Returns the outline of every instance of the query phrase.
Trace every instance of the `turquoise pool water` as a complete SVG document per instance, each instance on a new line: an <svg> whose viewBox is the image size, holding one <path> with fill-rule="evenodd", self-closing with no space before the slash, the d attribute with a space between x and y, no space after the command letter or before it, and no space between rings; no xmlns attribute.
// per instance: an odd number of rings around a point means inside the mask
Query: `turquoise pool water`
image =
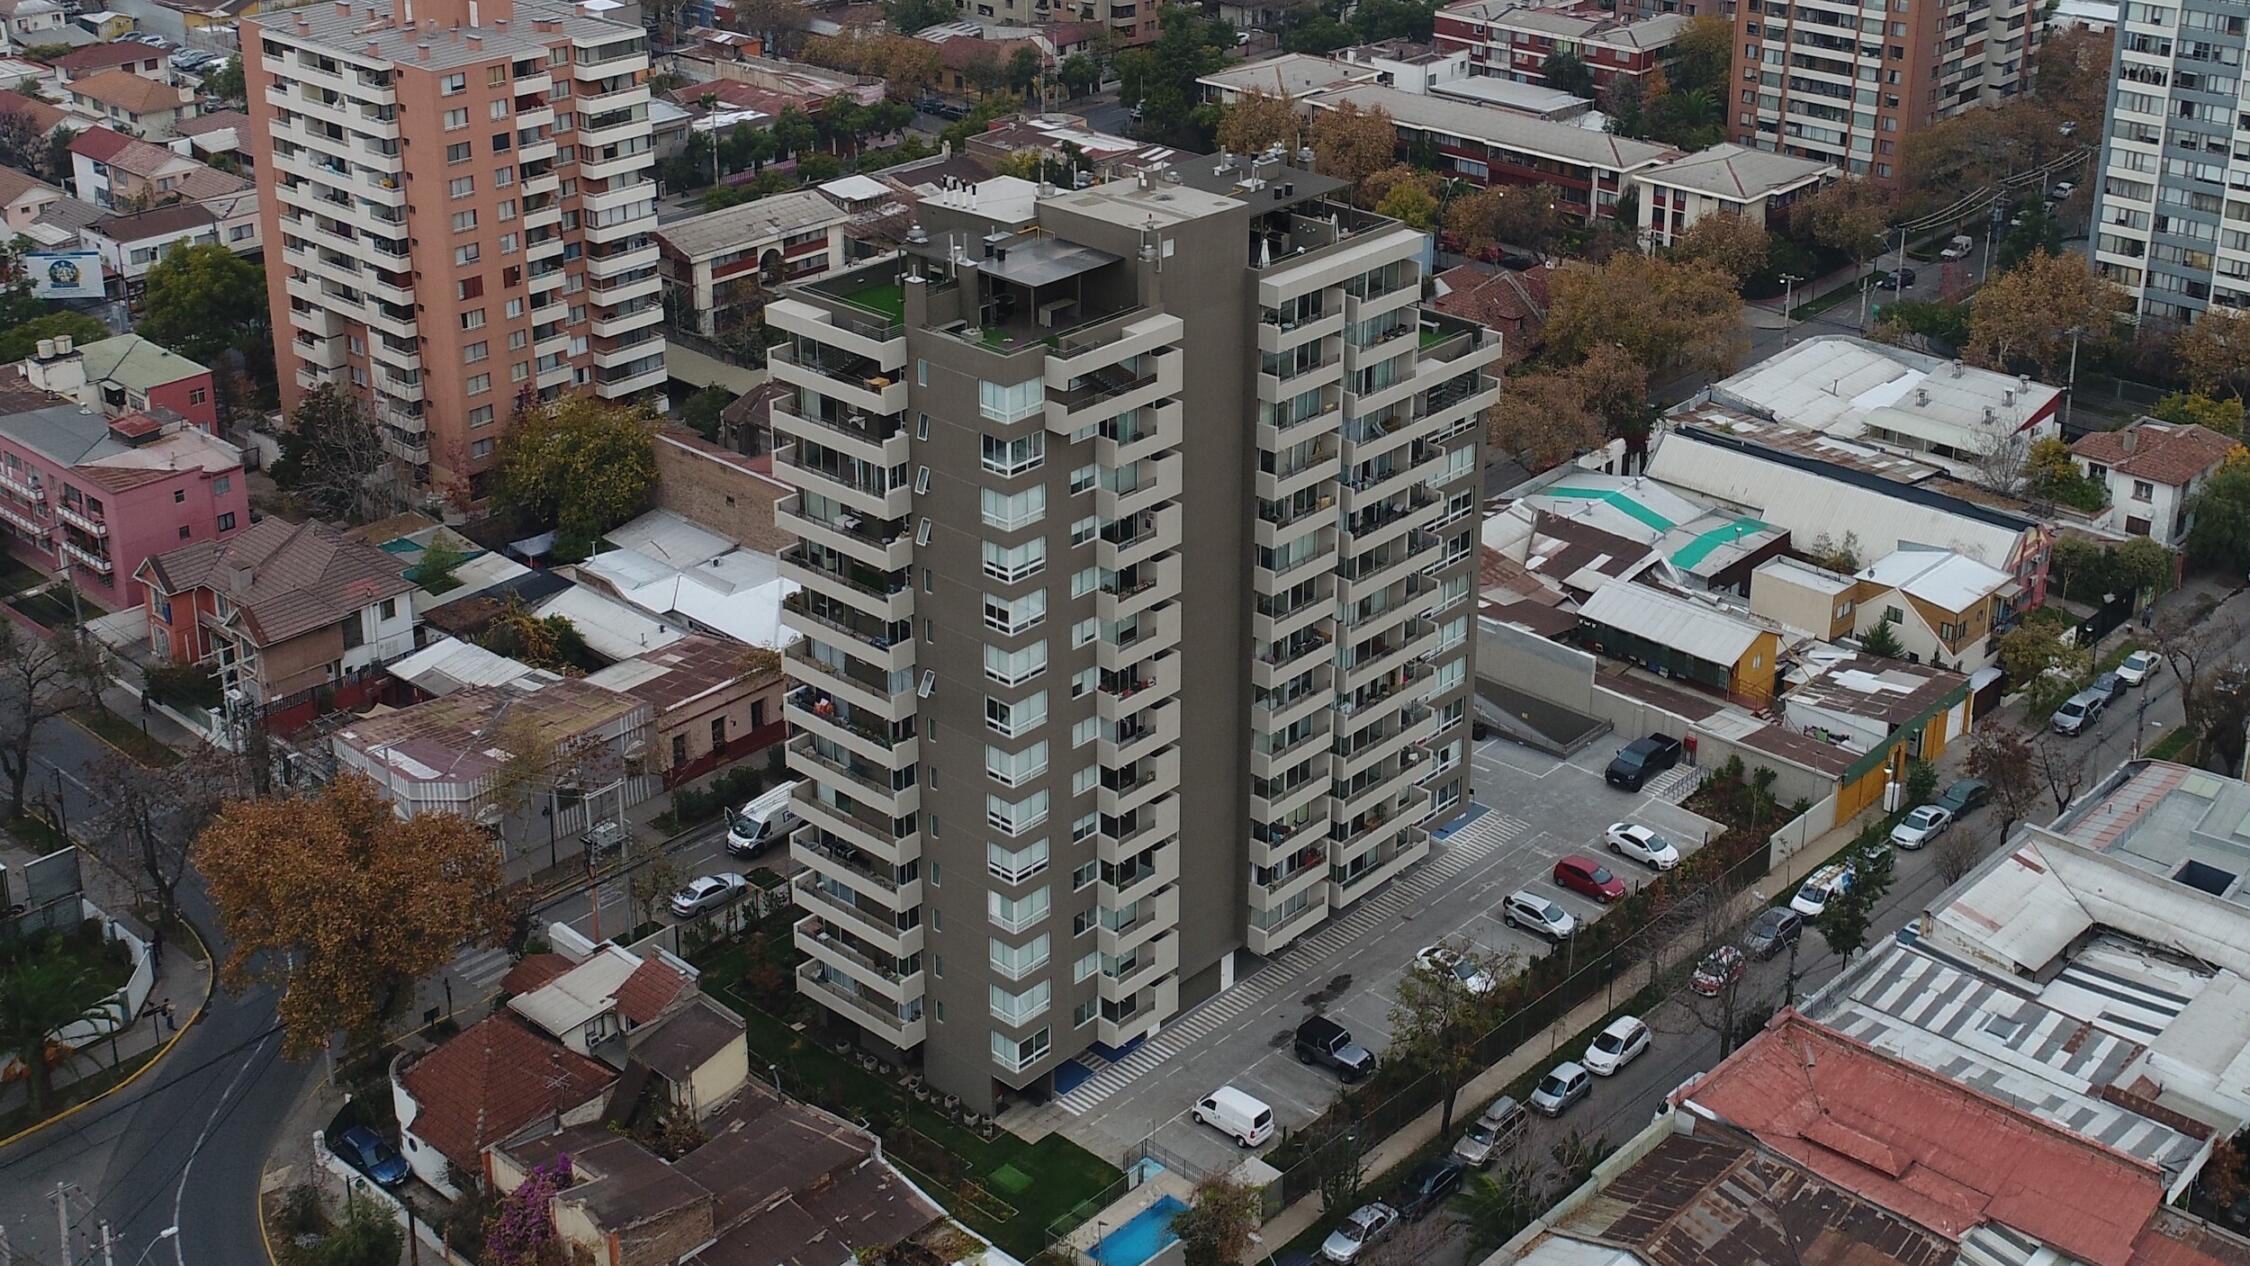
<svg viewBox="0 0 2250 1266"><path fill-rule="evenodd" d="M1188 1207L1181 1201L1167 1194L1094 1244L1092 1255L1098 1266L1140 1266L1178 1238L1172 1231L1171 1224L1176 1215Z"/></svg>

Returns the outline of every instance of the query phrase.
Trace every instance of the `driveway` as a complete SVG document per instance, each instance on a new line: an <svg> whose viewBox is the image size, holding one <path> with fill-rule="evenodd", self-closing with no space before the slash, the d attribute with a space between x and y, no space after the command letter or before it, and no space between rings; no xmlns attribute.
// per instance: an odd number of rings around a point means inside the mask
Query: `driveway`
<svg viewBox="0 0 2250 1266"><path fill-rule="evenodd" d="M1315 1011L1334 1017L1379 1055L1390 1042L1390 1004L1418 949L1440 941L1466 942L1494 958L1550 953L1545 941L1502 924L1496 906L1511 891L1525 887L1556 900L1583 921L1601 917L1598 902L1555 888L1549 877L1556 859L1571 852L1601 857L1629 884L1643 883L1650 872L1604 854L1600 834L1614 820L1644 821L1690 852L1702 845L1706 823L1676 804L1693 787L1694 770L1667 771L1640 793L1619 792L1600 781L1607 747L1564 762L1491 738L1472 753L1472 786L1479 805L1506 805L1508 812L1480 808L1453 829L1422 865L1268 961L1250 959L1234 986L1189 1011L1114 1064L1088 1058L1095 1074L1050 1105L1060 1131L1100 1155L1117 1157L1146 1137L1194 1165L1217 1170L1235 1162L1232 1142L1186 1116L1196 1100L1221 1084L1232 1084L1269 1103L1284 1128L1302 1127L1323 1111L1339 1090L1333 1074L1296 1063L1289 1044L1295 1025Z"/></svg>

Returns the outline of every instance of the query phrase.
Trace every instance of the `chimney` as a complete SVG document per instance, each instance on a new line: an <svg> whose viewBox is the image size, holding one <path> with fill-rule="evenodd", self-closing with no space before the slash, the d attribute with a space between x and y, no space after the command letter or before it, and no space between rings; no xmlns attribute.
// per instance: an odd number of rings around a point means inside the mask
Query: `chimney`
<svg viewBox="0 0 2250 1266"><path fill-rule="evenodd" d="M431 45L425 41L416 43L416 55L418 61L429 61L431 53Z"/></svg>
<svg viewBox="0 0 2250 1266"><path fill-rule="evenodd" d="M372 56L380 56L381 45L379 41L370 39L367 43L367 51Z"/></svg>
<svg viewBox="0 0 2250 1266"><path fill-rule="evenodd" d="M2127 455L2131 455L2136 451L2139 431L2139 426L2132 426L2124 429L2121 433L2121 440L2123 452Z"/></svg>
<svg viewBox="0 0 2250 1266"><path fill-rule="evenodd" d="M482 35L472 30L466 36L466 41L471 50L482 50Z"/></svg>
<svg viewBox="0 0 2250 1266"><path fill-rule="evenodd" d="M227 577L230 588L239 593L247 593L253 585L254 575L251 567L242 563L230 563L227 568Z"/></svg>

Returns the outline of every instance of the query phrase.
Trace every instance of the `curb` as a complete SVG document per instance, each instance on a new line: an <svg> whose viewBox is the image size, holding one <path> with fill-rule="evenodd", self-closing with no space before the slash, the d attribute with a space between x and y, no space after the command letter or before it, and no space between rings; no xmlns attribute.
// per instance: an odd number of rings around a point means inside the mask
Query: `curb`
<svg viewBox="0 0 2250 1266"><path fill-rule="evenodd" d="M148 1060L117 1084L48 1118L0 1139L0 1148L5 1148L66 1119L130 1087L154 1068L191 1029L207 1008L215 985L216 964L212 960L207 944L191 922L183 918L180 925L188 930L209 969L206 973L204 994L185 1021L153 1052Z"/></svg>

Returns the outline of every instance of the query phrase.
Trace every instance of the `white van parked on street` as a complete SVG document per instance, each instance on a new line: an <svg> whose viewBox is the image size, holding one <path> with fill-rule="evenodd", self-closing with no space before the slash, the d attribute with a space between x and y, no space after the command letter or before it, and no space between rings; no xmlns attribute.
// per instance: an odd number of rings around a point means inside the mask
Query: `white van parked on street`
<svg viewBox="0 0 2250 1266"><path fill-rule="evenodd" d="M730 814L725 849L731 855L739 857L755 857L785 838L801 821L791 803L792 793L799 783L791 779L745 804L740 810Z"/></svg>
<svg viewBox="0 0 2250 1266"><path fill-rule="evenodd" d="M1221 1087L1197 1104L1193 1112L1194 1119L1234 1138L1242 1148L1256 1147L1272 1137L1276 1128L1273 1114L1269 1105L1230 1085Z"/></svg>

